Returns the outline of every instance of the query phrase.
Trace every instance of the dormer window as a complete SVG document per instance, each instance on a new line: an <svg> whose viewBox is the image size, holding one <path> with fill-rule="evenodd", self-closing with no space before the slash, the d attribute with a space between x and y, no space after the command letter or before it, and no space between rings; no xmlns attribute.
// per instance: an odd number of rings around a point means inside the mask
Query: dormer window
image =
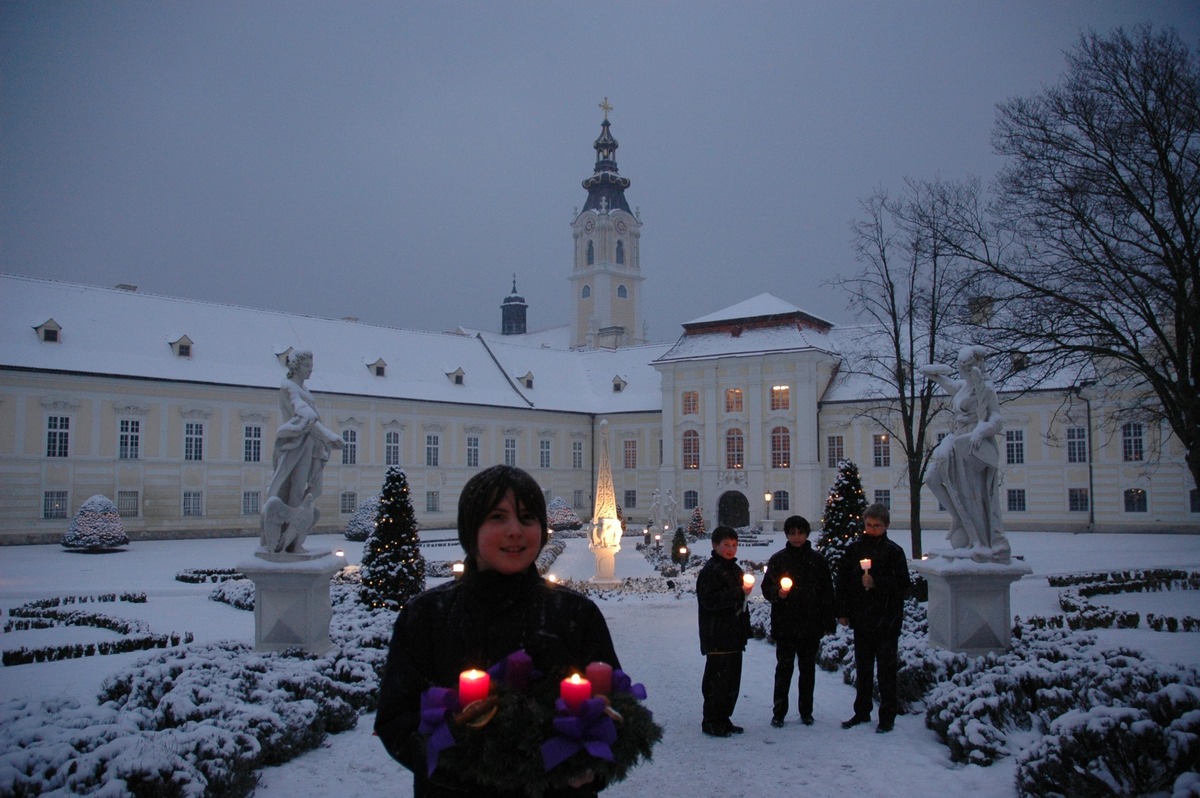
<svg viewBox="0 0 1200 798"><path fill-rule="evenodd" d="M170 344L173 351L176 356L182 358L192 358L192 353L193 341L185 335Z"/></svg>
<svg viewBox="0 0 1200 798"><path fill-rule="evenodd" d="M628 383L618 375L613 378L612 384L614 393L618 393L622 392L624 388Z"/></svg>
<svg viewBox="0 0 1200 798"><path fill-rule="evenodd" d="M532 389L534 384L534 378L531 372L527 372L524 376L519 378L522 383L526 389Z"/></svg>
<svg viewBox="0 0 1200 798"><path fill-rule="evenodd" d="M50 343L57 343L61 342L61 335L62 327L51 318L42 324L34 328L37 335L40 341Z"/></svg>
<svg viewBox="0 0 1200 798"><path fill-rule="evenodd" d="M446 376L456 385L463 385L465 382L465 373L461 367L454 371L446 373Z"/></svg>
<svg viewBox="0 0 1200 798"><path fill-rule="evenodd" d="M386 363L381 357L373 363L367 365L368 368L375 377L382 377L386 376Z"/></svg>

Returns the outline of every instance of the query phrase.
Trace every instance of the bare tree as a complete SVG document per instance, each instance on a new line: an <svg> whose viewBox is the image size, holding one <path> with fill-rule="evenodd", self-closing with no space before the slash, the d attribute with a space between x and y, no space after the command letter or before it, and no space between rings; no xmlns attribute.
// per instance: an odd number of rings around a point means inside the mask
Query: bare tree
<svg viewBox="0 0 1200 798"><path fill-rule="evenodd" d="M1015 98L999 105L994 147L1008 159L998 178L995 202L986 213L976 202L959 204L954 226L958 237L945 239L949 248L978 262L991 283L981 290L994 300L988 326L998 347L1023 353L1041 372L1102 377L1108 392L1128 398L1128 412L1167 426L1182 441L1193 480L1200 486L1200 231L1200 62L1171 29L1155 32L1143 25L1128 32L1121 28L1108 35L1086 34L1067 56L1068 68L1061 83L1029 98Z"/></svg>
<svg viewBox="0 0 1200 798"><path fill-rule="evenodd" d="M905 482L908 487L913 558L922 556L920 496L931 454L930 427L941 406L934 393L934 385L916 372L915 366L939 362L952 341L960 315L956 309L966 288L962 280L962 261L945 247L952 235L945 223L956 205L978 194L975 182L959 183L907 181L902 195L892 198L881 190L862 202L864 216L853 224L855 252L863 268L853 277L836 282L850 293L850 307L866 324L856 346L847 355L844 372L871 377L858 418L867 418L898 444L905 460Z"/></svg>

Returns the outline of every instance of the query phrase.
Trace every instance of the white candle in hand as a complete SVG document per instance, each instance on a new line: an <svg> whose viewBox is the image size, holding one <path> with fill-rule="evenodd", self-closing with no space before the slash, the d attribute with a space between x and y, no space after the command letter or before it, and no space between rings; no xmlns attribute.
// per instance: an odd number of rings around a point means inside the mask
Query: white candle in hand
<svg viewBox="0 0 1200 798"><path fill-rule="evenodd" d="M870 558L865 558L860 560L860 566L863 571L869 571L872 566L872 562Z"/></svg>

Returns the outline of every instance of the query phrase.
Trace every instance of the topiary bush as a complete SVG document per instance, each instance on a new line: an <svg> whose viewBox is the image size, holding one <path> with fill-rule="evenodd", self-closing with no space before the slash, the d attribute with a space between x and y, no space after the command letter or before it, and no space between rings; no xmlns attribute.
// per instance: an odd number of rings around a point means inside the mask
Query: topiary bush
<svg viewBox="0 0 1200 798"><path fill-rule="evenodd" d="M372 496L365 499L359 506L348 523L344 533L345 539L355 542L364 542L375 528L375 524L379 509L379 496Z"/></svg>
<svg viewBox="0 0 1200 798"><path fill-rule="evenodd" d="M569 506L565 500L560 497L555 497L547 507L548 527L555 533L578 530L582 528L583 523L573 508Z"/></svg>
<svg viewBox="0 0 1200 798"><path fill-rule="evenodd" d="M72 550L90 552L108 552L130 544L122 521L114 503L103 495L94 495L83 503L72 520L61 542L62 547Z"/></svg>

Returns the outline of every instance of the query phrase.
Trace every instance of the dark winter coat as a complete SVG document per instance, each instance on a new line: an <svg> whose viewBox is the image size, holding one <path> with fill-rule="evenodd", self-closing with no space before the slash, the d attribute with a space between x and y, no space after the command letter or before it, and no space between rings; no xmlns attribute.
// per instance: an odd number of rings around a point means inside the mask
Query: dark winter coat
<svg viewBox="0 0 1200 798"><path fill-rule="evenodd" d="M771 605L771 634L773 639L794 642L804 639L818 638L834 631L834 589L829 567L824 558L813 549L807 539L801 547L788 545L770 557L762 583L762 593ZM794 583L785 598L780 598L780 580L785 576L790 577Z"/></svg>
<svg viewBox="0 0 1200 798"><path fill-rule="evenodd" d="M907 556L899 545L889 539L886 533L876 538L863 534L851 544L841 559L836 589L837 616L848 618L852 628L899 634L901 629L904 611L904 600L910 588L910 581ZM875 586L871 591L864 588L861 579L863 572L859 561L863 559L869 559L873 562L870 570Z"/></svg>
<svg viewBox="0 0 1200 798"><path fill-rule="evenodd" d="M746 642L751 634L750 620L746 607L746 598L743 588L743 572L735 560L728 560L714 552L697 577L696 588L698 604L700 646L702 654L744 651Z"/></svg>
<svg viewBox="0 0 1200 798"><path fill-rule="evenodd" d="M398 614L381 685L375 730L390 755L414 773L414 797L471 795L475 798L502 798L502 794L452 780L453 776L436 770L431 780L426 778L425 741L417 732L420 719L420 695L430 686L457 688L460 672L472 668L486 669L517 649L525 649L545 678L561 679L571 670L582 672L591 661L602 661L620 667L605 620L596 605L578 592L544 582L533 567L521 574L509 577L492 571L468 573L459 581L448 583L418 595ZM593 796L598 784L582 790L556 791L548 796Z"/></svg>

